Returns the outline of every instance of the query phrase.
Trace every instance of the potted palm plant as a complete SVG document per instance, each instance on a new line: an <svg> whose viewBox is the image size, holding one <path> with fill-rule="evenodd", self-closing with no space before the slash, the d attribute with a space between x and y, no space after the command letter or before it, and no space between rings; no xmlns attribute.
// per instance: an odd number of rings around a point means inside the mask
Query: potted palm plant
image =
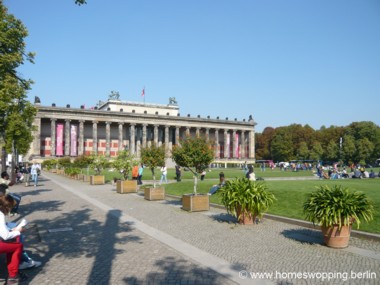
<svg viewBox="0 0 380 285"><path fill-rule="evenodd" d="M124 150L119 152L118 156L115 161L112 162L113 167L121 173L122 173L123 179L124 180L117 180L116 183L116 187L117 193L136 193L137 191L137 181L135 180L128 180L132 167L138 164L138 160L135 160L134 156L130 155L128 151Z"/></svg>
<svg viewBox="0 0 380 285"><path fill-rule="evenodd" d="M317 191L310 193L303 205L303 209L307 220L320 225L325 242L327 246L335 248L344 248L348 246L352 224L356 223L358 229L362 219L367 222L373 219L374 209L372 202L368 199L364 193L356 191L357 192L350 192L348 188L346 188L341 185L334 185L331 187L327 185L323 185L318 187Z"/></svg>
<svg viewBox="0 0 380 285"><path fill-rule="evenodd" d="M108 163L107 159L103 156L98 154L92 154L89 160L90 162L90 168L91 168L95 171L95 175L91 175L90 178L90 184L93 185L100 185L105 184L105 176L101 174L102 170L106 167Z"/></svg>
<svg viewBox="0 0 380 285"><path fill-rule="evenodd" d="M220 188L218 192L221 198L222 204L226 207L227 211L238 219L239 224L254 224L256 217L260 219L273 203L276 200L274 195L267 191L267 185L261 182L252 181L246 178L238 178L226 181L225 185Z"/></svg>
<svg viewBox="0 0 380 285"><path fill-rule="evenodd" d="M189 211L205 211L209 210L209 196L206 194L197 194L197 188L198 178L199 174L203 172L214 159L214 150L212 144L203 137L187 137L183 140L179 144L173 147L172 153L172 157L176 164L192 172L194 180L194 189L192 194L183 194L182 199L183 209Z"/></svg>
<svg viewBox="0 0 380 285"><path fill-rule="evenodd" d="M159 166L161 166L165 164L166 155L164 146L159 146L151 145L150 147L142 148L141 151L141 162L147 167L151 170L153 179L153 187L146 187L144 190L144 198L147 200L161 200L165 199L165 188L162 186L157 187L156 184L155 173L155 169Z"/></svg>

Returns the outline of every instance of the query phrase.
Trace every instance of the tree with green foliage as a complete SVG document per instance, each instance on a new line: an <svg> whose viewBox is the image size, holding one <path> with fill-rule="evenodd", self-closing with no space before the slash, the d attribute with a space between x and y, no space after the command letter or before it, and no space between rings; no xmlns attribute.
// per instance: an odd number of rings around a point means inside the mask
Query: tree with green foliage
<svg viewBox="0 0 380 285"><path fill-rule="evenodd" d="M126 150L124 150L119 152L117 158L112 162L112 166L121 173L122 173L124 180L128 180L129 176L129 174L132 170L132 167L138 164L138 162L133 155L129 155L131 154Z"/></svg>
<svg viewBox="0 0 380 285"><path fill-rule="evenodd" d="M94 170L96 174L96 175L100 175L103 169L107 167L108 165L108 161L105 157L104 155L97 154L93 153L90 157L90 168Z"/></svg>
<svg viewBox="0 0 380 285"><path fill-rule="evenodd" d="M288 161L294 159L296 159L295 158L294 154L293 156L294 148L291 135L286 128L282 127L277 129L276 133L273 137L271 144L271 152L275 161Z"/></svg>
<svg viewBox="0 0 380 285"><path fill-rule="evenodd" d="M211 142L206 140L206 138L202 137L187 137L179 143L179 144L174 146L172 150L172 159L180 166L190 170L194 175L194 194L196 194L197 184L197 180L198 174L202 173L203 169L204 171L214 159L214 150Z"/></svg>
<svg viewBox="0 0 380 285"><path fill-rule="evenodd" d="M155 145L151 145L150 147L146 147L141 149L141 162L147 167L151 170L154 183L154 188L156 183L155 176L155 169L160 166L163 166L165 163L166 155L165 148L166 147L162 146L159 147Z"/></svg>
<svg viewBox="0 0 380 285"><path fill-rule="evenodd" d="M356 150L355 142L353 136L349 135L345 135L342 140L342 158L345 163L351 165L354 161Z"/></svg>
<svg viewBox="0 0 380 285"><path fill-rule="evenodd" d="M6 152L14 154L16 152L25 155L28 151L33 140L32 131L34 130L33 123L37 110L27 99L27 91L31 89L32 80L23 79L21 75L17 73L17 69L27 61L33 63L34 54L25 52L25 39L28 34L27 30L20 20L16 19L13 15L9 14L1 0L0 3L0 131L3 151L2 156L2 166L5 167L5 158Z"/></svg>
<svg viewBox="0 0 380 285"><path fill-rule="evenodd" d="M322 146L320 142L317 141L312 144L312 148L310 152L310 156L309 158L313 160L320 161L322 157L324 152Z"/></svg>

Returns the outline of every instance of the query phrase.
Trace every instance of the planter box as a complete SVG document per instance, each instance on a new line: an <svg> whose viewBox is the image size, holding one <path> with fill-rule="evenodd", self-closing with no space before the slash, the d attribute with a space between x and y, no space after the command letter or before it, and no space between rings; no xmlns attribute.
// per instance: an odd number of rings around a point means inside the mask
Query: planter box
<svg viewBox="0 0 380 285"><path fill-rule="evenodd" d="M82 174L77 174L77 180L84 181L84 176L86 175Z"/></svg>
<svg viewBox="0 0 380 285"><path fill-rule="evenodd" d="M105 176L103 175L91 175L90 178L90 184L93 185L101 185L105 184Z"/></svg>
<svg viewBox="0 0 380 285"><path fill-rule="evenodd" d="M54 168L49 170L51 171L49 172L53 173L57 173L57 169Z"/></svg>
<svg viewBox="0 0 380 285"><path fill-rule="evenodd" d="M137 193L137 180L118 180L116 183L116 187L117 193L123 194L126 193Z"/></svg>
<svg viewBox="0 0 380 285"><path fill-rule="evenodd" d="M90 182L90 175L83 175L83 181L86 182Z"/></svg>
<svg viewBox="0 0 380 285"><path fill-rule="evenodd" d="M165 198L165 188L163 187L157 187L155 188L145 188L144 193L144 198L147 200L164 200Z"/></svg>
<svg viewBox="0 0 380 285"><path fill-rule="evenodd" d="M209 195L199 194L196 195L192 194L184 194L182 197L182 209L188 211L192 212L199 211L208 211L209 209Z"/></svg>

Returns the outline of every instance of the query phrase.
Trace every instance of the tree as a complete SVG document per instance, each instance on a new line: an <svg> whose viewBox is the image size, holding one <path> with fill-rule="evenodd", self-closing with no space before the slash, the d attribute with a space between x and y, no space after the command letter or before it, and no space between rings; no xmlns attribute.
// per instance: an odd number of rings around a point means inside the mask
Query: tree
<svg viewBox="0 0 380 285"><path fill-rule="evenodd" d="M113 161L112 165L114 168L122 173L124 180L128 180L129 174L131 171L133 166L137 165L138 161L134 158L134 156L129 154L128 150L123 150L118 153L118 157Z"/></svg>
<svg viewBox="0 0 380 285"><path fill-rule="evenodd" d="M352 164L353 162L356 151L356 148L354 138L350 135L346 135L343 137L342 146L342 156L345 163Z"/></svg>
<svg viewBox="0 0 380 285"><path fill-rule="evenodd" d="M154 184L154 188L155 186L155 168L159 166L163 166L165 163L166 154L165 151L165 147L163 146L157 147L159 146L152 145L152 146L144 148L141 149L141 161L145 166L149 167L152 173Z"/></svg>
<svg viewBox="0 0 380 285"><path fill-rule="evenodd" d="M325 155L326 159L330 160L331 161L336 161L338 160L339 152L339 148L337 143L333 140L331 140L328 144L326 148Z"/></svg>
<svg viewBox="0 0 380 285"><path fill-rule="evenodd" d="M108 163L108 161L105 157L105 156L97 154L92 154L90 157L90 168L94 170L96 174L96 175L100 175L103 169L107 167Z"/></svg>
<svg viewBox="0 0 380 285"><path fill-rule="evenodd" d="M23 78L17 72L17 68L22 65L27 61L34 63L34 53L27 53L25 50L25 39L28 34L27 30L20 20L16 19L13 15L9 14L1 0L0 3L0 127L3 146L2 161L2 166L5 167L5 156L6 152L12 152L13 155L16 151L20 154L26 154L33 139L32 133L33 129L33 121L37 111L27 99L27 91L31 89L32 80Z"/></svg>
<svg viewBox="0 0 380 285"><path fill-rule="evenodd" d="M364 139L360 139L357 143L357 162L358 162L363 165L365 165L368 161L374 149L374 146L372 142L370 142L368 138L362 138Z"/></svg>
<svg viewBox="0 0 380 285"><path fill-rule="evenodd" d="M197 177L201 172L207 168L210 163L214 160L214 150L211 143L203 137L187 137L186 139L181 141L179 145L174 146L172 152L172 158L178 166L184 167L190 170L194 175L194 194L196 194L197 182ZM192 168L193 166L194 170Z"/></svg>
<svg viewBox="0 0 380 285"><path fill-rule="evenodd" d="M322 146L320 142L317 141L312 144L312 148L310 152L310 159L320 161L322 157L324 152Z"/></svg>
<svg viewBox="0 0 380 285"><path fill-rule="evenodd" d="M276 129L276 133L273 137L271 144L271 152L275 161L288 161L294 159L293 152L294 154L294 147L292 141L291 135L287 130L286 128L282 127Z"/></svg>
<svg viewBox="0 0 380 285"><path fill-rule="evenodd" d="M306 142L300 142L298 150L298 159L300 159L305 160L309 158L310 153Z"/></svg>

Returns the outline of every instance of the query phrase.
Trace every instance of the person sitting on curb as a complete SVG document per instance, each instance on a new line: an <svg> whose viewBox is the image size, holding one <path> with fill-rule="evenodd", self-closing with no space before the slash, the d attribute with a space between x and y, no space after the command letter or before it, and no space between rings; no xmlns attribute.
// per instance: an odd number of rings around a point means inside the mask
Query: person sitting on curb
<svg viewBox="0 0 380 285"><path fill-rule="evenodd" d="M256 177L254 172L253 167L251 164L248 168L248 173L247 171L246 178L247 178L252 181L256 181Z"/></svg>
<svg viewBox="0 0 380 285"><path fill-rule="evenodd" d="M225 176L223 172L220 172L219 175L219 184L215 185L213 185L213 186L208 193L208 195L212 195L216 193L225 183Z"/></svg>
<svg viewBox="0 0 380 285"><path fill-rule="evenodd" d="M9 231L5 221L5 216L9 214L11 210L15 205L14 199L9 195L5 195L0 197L0 238L1 236L0 245L0 253L6 253L8 274L7 285L18 284L22 282L27 280L27 276L21 272L19 272L19 267L23 250L23 245L20 241L20 233L24 230L21 226Z"/></svg>

